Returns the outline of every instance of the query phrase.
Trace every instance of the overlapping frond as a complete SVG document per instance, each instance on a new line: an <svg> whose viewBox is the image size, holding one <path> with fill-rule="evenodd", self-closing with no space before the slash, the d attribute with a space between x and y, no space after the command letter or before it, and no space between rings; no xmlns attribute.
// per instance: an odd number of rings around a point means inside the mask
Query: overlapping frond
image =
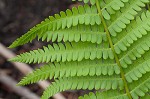
<svg viewBox="0 0 150 99"><path fill-rule="evenodd" d="M128 82L132 82L133 80L137 80L142 77L142 75L148 72L150 72L150 60L149 60L145 61L145 62L140 64L133 69L131 70L127 73L126 73L125 77L126 75L126 79Z"/></svg>
<svg viewBox="0 0 150 99"><path fill-rule="evenodd" d="M100 3L101 8L102 6L102 15L103 15L105 19L110 20L112 14L113 14L117 11L121 9L121 7L124 7L126 2L130 1L128 0L98 0ZM90 2L93 6L96 2L96 0L71 0L74 1L84 1L82 2L87 3Z"/></svg>
<svg viewBox="0 0 150 99"><path fill-rule="evenodd" d="M79 42L77 43L73 42L71 43L67 43L63 44L61 43L57 44L53 44L53 46L49 45L47 46L49 47L44 47L43 50L41 49L36 50L28 52L22 54L17 56L17 57L11 59L11 61L23 62L28 63L34 63L47 62L51 62L58 61L56 62L63 61L61 62L70 61L80 61L84 59L91 59L91 60L103 58L106 59L111 58L109 59L114 59L114 56L112 50L106 46L102 46L98 44L86 43ZM108 45L107 43L106 45Z"/></svg>
<svg viewBox="0 0 150 99"><path fill-rule="evenodd" d="M150 89L150 85L149 87L150 83L150 72L145 74L144 73L143 77L136 81L134 81L134 82L129 84L129 86L131 89L131 91L130 92L133 98L134 99L139 99L139 97L141 97L145 96L145 95Z"/></svg>
<svg viewBox="0 0 150 99"><path fill-rule="evenodd" d="M114 40L115 46L114 44L115 48L116 53L118 53L118 54L122 52L120 51L126 51L128 47L130 47L135 41L140 40L142 41L144 39L139 39L142 38L144 36L149 34L148 31L150 31L150 12L148 11L145 13L144 11L140 17L138 15L135 20L131 21L131 22L127 27L127 28L122 31L121 34L120 33L117 37L118 40L115 42Z"/></svg>
<svg viewBox="0 0 150 99"><path fill-rule="evenodd" d="M111 89L115 89L119 88L122 89L124 87L123 82L121 79L121 78L113 76L114 77L108 76L110 77L106 76L101 77L103 76L98 77L100 76L94 76L90 77L90 76L85 77L87 76L84 77L80 76L82 77L78 77L64 78L60 79L55 82L46 89L42 97L42 99L47 99L58 92L59 92L71 89L71 90L76 89L90 89L88 90L97 89L104 89L108 90Z"/></svg>
<svg viewBox="0 0 150 99"><path fill-rule="evenodd" d="M133 99L139 99L139 97L141 97L140 99L146 99L150 96L146 93L150 91L150 85L149 87L150 83L150 73L149 73L147 74L146 74L139 80L135 82L129 84L129 85L131 89L130 93L131 93ZM129 99L127 95L126 93L125 95L125 93L121 91L122 92L114 91L110 90L112 91L97 92L95 94L93 93L88 94L90 95L85 95L85 96L78 98L81 99Z"/></svg>
<svg viewBox="0 0 150 99"><path fill-rule="evenodd" d="M101 8L102 8L102 13L103 17L107 20L110 20L111 19L111 15L114 14L123 7L126 5L124 4L128 2L131 0L99 0Z"/></svg>
<svg viewBox="0 0 150 99"><path fill-rule="evenodd" d="M132 61L138 59L136 58L140 58L146 51L149 51L150 46L150 42L148 38L147 41L144 41L140 43L136 46L130 51L128 51L121 59L120 57L120 62L122 66L122 67L127 68L128 63L129 64L132 64Z"/></svg>
<svg viewBox="0 0 150 99"><path fill-rule="evenodd" d="M138 12L142 10L142 6L143 7L147 4L145 3L149 3L150 1L148 0L129 0L128 4L127 2L125 6L126 7L121 8L121 10L120 10L115 14L110 17L112 18L111 21L113 22L108 22L111 24L107 26L109 27L108 28L110 32L110 33L112 36L116 36L118 33L122 32L122 29L126 28L126 26L131 22L129 21L133 20L138 13Z"/></svg>
<svg viewBox="0 0 150 99"><path fill-rule="evenodd" d="M88 60L84 60L80 62L68 62L62 63L64 62L58 63L53 63L55 64L50 63L46 65L41 67L40 69L36 69L33 73L31 73L25 77L25 78L20 81L19 85L25 85L37 82L37 81L42 80L56 78L68 77L79 76L91 76L98 75L96 76L105 75L110 75L108 76L115 74L120 74L120 70L116 63L112 63L114 62L113 60L111 64L111 59L110 61L106 60L92 60L94 61Z"/></svg>

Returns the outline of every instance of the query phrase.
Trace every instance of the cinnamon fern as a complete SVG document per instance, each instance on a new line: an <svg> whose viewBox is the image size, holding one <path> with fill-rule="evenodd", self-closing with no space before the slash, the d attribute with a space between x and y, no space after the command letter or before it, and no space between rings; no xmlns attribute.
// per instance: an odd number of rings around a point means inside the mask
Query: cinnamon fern
<svg viewBox="0 0 150 99"><path fill-rule="evenodd" d="M72 9L68 9L46 19L42 22L31 29L26 34L19 38L10 45L10 49L18 46L23 45L35 39L54 43L43 47L43 48L20 54L10 60L15 62L36 63L45 63L45 65L29 74L20 81L18 85L24 85L31 84L37 82L41 80L52 79L54 78L54 82L45 90L41 98L43 99L47 99L57 93L67 90L72 90L87 89L91 90L95 89L97 91L78 97L81 99L150 99L150 33L150 11L149 4L150 0L78 0L79 2L83 2L83 5L79 5L78 7L73 7Z"/></svg>

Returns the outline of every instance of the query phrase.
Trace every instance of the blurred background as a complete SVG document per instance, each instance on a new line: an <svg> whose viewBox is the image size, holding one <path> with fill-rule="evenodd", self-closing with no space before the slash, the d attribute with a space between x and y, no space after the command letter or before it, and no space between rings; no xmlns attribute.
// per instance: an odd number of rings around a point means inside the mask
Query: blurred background
<svg viewBox="0 0 150 99"><path fill-rule="evenodd" d="M75 5L79 5L75 2L70 1L72 0L0 0L0 99L38 99L41 95L46 84L35 84L29 85L25 87L17 87L16 84L26 73L30 72L31 69L39 68L40 64L33 64L29 65L23 64L16 64L8 62L7 59L12 57L16 54L22 53L31 50L35 49L40 48L44 45L46 45L46 42L40 42L36 40L29 44L24 45L13 49L9 49L7 48L14 40L22 35L35 25L39 23L47 17L54 14L67 9L68 8L70 8ZM66 99L77 99L78 96L83 94L85 92L81 90L79 91L70 91L64 92L55 97L56 98L58 99L59 96L63 97ZM30 97L35 97L33 98Z"/></svg>

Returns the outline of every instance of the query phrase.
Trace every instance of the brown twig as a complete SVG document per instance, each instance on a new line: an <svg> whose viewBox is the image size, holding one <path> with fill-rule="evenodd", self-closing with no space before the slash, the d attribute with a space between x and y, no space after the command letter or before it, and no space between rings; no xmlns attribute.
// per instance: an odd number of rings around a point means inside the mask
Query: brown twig
<svg viewBox="0 0 150 99"><path fill-rule="evenodd" d="M35 94L28 89L24 87L16 86L17 82L5 74L2 74L1 72L0 77L0 82L5 85L9 88L14 92L20 96L24 97L28 99L40 99L40 97Z"/></svg>
<svg viewBox="0 0 150 99"><path fill-rule="evenodd" d="M32 72L33 69L28 65L23 63L12 62L13 66L14 66L21 72L25 75L26 75L31 72ZM15 54L8 49L3 45L0 43L0 54L7 59L9 59L16 56ZM42 89L46 89L49 85L50 83L47 81L42 81L38 82L38 84ZM65 99L65 97L60 93L56 94L53 96L53 98L58 99Z"/></svg>

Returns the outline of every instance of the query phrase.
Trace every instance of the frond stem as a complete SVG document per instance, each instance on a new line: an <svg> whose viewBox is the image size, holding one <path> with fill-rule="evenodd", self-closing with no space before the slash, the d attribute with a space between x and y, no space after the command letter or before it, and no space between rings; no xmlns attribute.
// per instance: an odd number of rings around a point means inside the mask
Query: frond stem
<svg viewBox="0 0 150 99"><path fill-rule="evenodd" d="M150 3L147 4L147 8L150 12Z"/></svg>
<svg viewBox="0 0 150 99"><path fill-rule="evenodd" d="M96 4L98 11L100 17L103 25L104 25L104 27L107 37L109 41L109 43L115 57L116 62L119 67L121 72L121 76L124 83L126 92L129 98L130 99L132 99L130 92L128 87L127 82L125 78L124 72L119 60L119 59L116 53L115 52L114 45L111 38L110 33L108 29L107 25L103 16L102 13L99 2L99 0L96 0Z"/></svg>

